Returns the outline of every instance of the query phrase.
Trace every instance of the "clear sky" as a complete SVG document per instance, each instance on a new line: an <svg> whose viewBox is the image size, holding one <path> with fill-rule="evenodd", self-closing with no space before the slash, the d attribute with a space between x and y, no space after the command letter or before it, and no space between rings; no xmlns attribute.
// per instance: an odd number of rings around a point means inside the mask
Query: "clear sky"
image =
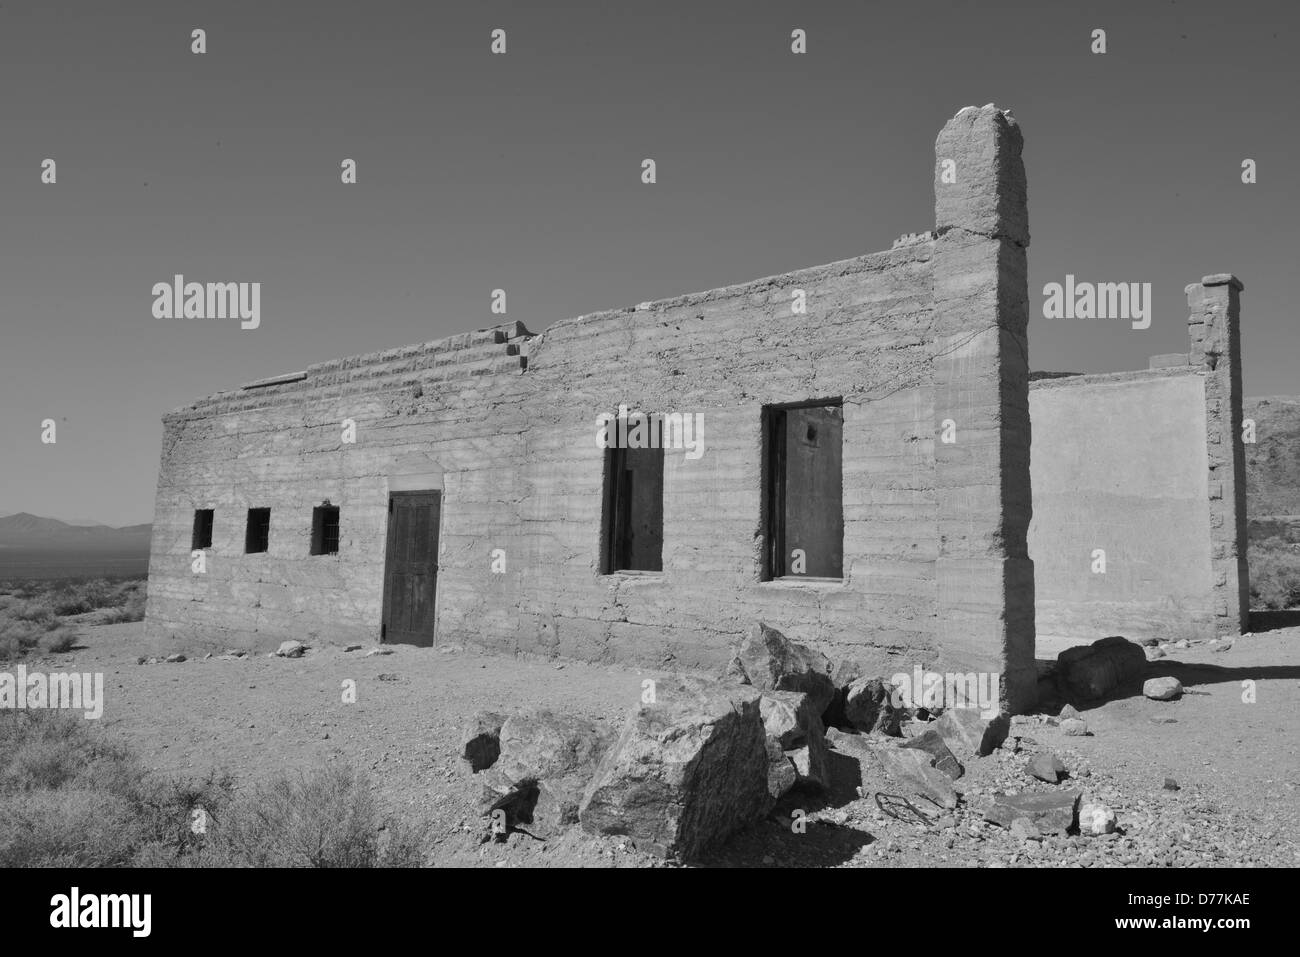
<svg viewBox="0 0 1300 957"><path fill-rule="evenodd" d="M728 284L887 248L896 236L933 226L933 141L942 124L965 104L1012 108L1025 133L1030 212L1031 365L1038 370L1103 371L1145 367L1149 354L1186 351L1184 284L1218 271L1242 278L1246 394L1300 394L1300 335L1291 287L1297 271L1300 6L1293 2L826 2L822 0L593 0L589 2L82 2L2 0L0 33L0 509L125 524L150 520L163 413L202 395L320 361L491 326L490 291L507 290L509 315L536 331L569 316ZM154 319L151 288L179 272L192 280L262 282L261 328L241 331L238 322ZM1083 281L1152 283L1154 322L1143 332L1119 322L1045 320L1042 287L1070 273ZM344 158L358 161L357 185L339 182ZM506 29L507 54L489 53L492 29ZM792 29L807 30L807 54L790 53ZM193 28L207 30L207 54L190 53ZM656 159L658 183L639 182L644 157ZM42 445L40 422L56 419L58 443ZM1241 183L1242 159L1257 160L1258 183ZM57 184L41 183L43 159L57 161ZM1107 53L1089 51L1095 28L1106 30Z"/></svg>

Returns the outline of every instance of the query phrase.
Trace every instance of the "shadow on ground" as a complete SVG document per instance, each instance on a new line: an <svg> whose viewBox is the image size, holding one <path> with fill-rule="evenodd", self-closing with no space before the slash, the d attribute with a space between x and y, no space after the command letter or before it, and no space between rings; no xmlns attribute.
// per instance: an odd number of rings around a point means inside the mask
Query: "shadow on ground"
<svg viewBox="0 0 1300 957"><path fill-rule="evenodd" d="M1249 631L1256 634L1271 631L1300 626L1300 609L1276 611L1251 611L1249 615Z"/></svg>
<svg viewBox="0 0 1300 957"><path fill-rule="evenodd" d="M739 834L721 848L697 862L700 867L831 867L846 863L875 840L869 832L848 825L848 812L833 813L859 800L857 789L861 781L859 761L850 755L828 750L829 789L822 791L797 789L784 796L765 820ZM794 826L802 811L803 828Z"/></svg>
<svg viewBox="0 0 1300 957"><path fill-rule="evenodd" d="M1147 662L1142 678L1122 684L1103 697L1082 699L1061 693L1060 688L1051 700L1040 700L1036 709L1038 713L1057 716L1067 703L1081 711L1098 708L1108 703L1127 699L1143 697L1143 685L1146 680L1157 677L1174 677L1187 689L1194 689L1200 686L1220 684L1239 684L1246 680L1300 680L1300 666L1289 665L1233 667L1197 662L1183 662L1172 656Z"/></svg>

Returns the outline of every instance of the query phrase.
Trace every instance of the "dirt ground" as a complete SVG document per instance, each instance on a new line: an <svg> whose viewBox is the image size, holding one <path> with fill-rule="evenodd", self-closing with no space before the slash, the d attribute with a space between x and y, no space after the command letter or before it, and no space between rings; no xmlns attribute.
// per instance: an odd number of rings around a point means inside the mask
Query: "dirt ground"
<svg viewBox="0 0 1300 957"><path fill-rule="evenodd" d="M956 812L929 811L930 823L898 821L881 810L871 792L859 797L853 766L837 759L835 786L827 796L793 794L767 819L734 839L704 865L757 866L1095 866L1300 865L1300 627L1243 636L1226 652L1198 644L1148 664L1148 676L1172 674L1188 688L1182 700L1165 704L1131 692L1084 711L1091 736L1066 738L1050 716L1016 718L1011 731L1020 744L971 763L957 787L965 799ZM106 703L101 727L131 744L153 769L172 776L196 776L223 767L247 784L285 769L344 759L369 773L388 811L426 825L435 866L653 866L663 864L620 838L594 838L575 828L547 843L516 832L505 844L485 841L486 823L473 809L480 788L457 755L460 727L474 711L549 707L620 725L649 671L498 658L463 650L396 647L385 656L325 647L296 660L259 656L234 661L211 658L143 665L136 660L151 653L139 623L82 627L84 638L72 652L27 662L29 669L104 671ZM980 806L994 790L1049 789L1022 770L1028 756L1049 749L1062 759L1087 800L1100 800L1118 812L1120 834L1105 838L1072 837L1025 842L982 820ZM808 813L809 825L796 834L788 816L795 807ZM1254 681L1255 703L1243 702L1243 681ZM344 703L343 685L356 682L356 703Z"/></svg>

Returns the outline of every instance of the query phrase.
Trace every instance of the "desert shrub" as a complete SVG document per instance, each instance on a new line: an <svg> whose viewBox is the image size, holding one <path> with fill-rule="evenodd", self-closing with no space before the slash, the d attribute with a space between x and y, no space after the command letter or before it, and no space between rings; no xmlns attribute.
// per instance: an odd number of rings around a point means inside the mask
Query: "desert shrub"
<svg viewBox="0 0 1300 957"><path fill-rule="evenodd" d="M11 606L7 611L8 616L21 621L34 622L49 622L55 620L57 616L51 604L45 600L28 599L20 601Z"/></svg>
<svg viewBox="0 0 1300 957"><path fill-rule="evenodd" d="M80 614L107 607L117 607L122 601L120 588L102 579L67 584L52 593L49 600L55 614L63 616Z"/></svg>
<svg viewBox="0 0 1300 957"><path fill-rule="evenodd" d="M377 807L367 780L347 765L330 764L304 774L278 776L235 801L215 827L219 854L230 866L331 867L373 867L379 862L378 843L379 823Z"/></svg>
<svg viewBox="0 0 1300 957"><path fill-rule="evenodd" d="M124 593L124 602L119 606L114 608L106 614L102 620L106 624L114 624L128 622L142 621L145 615L146 593L144 587Z"/></svg>
<svg viewBox="0 0 1300 957"><path fill-rule="evenodd" d="M1300 607L1300 547L1276 537L1250 543L1248 554L1250 580L1251 604L1253 608L1268 610L1282 610Z"/></svg>
<svg viewBox="0 0 1300 957"><path fill-rule="evenodd" d="M37 644L41 651L48 654L68 652L74 648L76 641L79 636L76 632L70 629L58 629L45 633L39 640Z"/></svg>
<svg viewBox="0 0 1300 957"><path fill-rule="evenodd" d="M61 623L57 618L44 621L33 621L0 617L0 661L19 659L25 656L40 645L45 636L50 635L48 642L56 647L64 641L61 635ZM75 639L75 634L68 632L68 643Z"/></svg>
<svg viewBox="0 0 1300 957"><path fill-rule="evenodd" d="M37 649L50 653L67 651L74 647L78 635L72 630L63 628L59 619L35 620L7 618L0 614L0 661L20 659Z"/></svg>
<svg viewBox="0 0 1300 957"><path fill-rule="evenodd" d="M105 738L79 717L57 713L16 712L0 715L0 866L125 866L146 861L162 865L200 852L204 838L191 828L192 811L199 807L217 812L229 802L233 786L228 776L212 775L197 782L175 782L150 775L128 749Z"/></svg>
<svg viewBox="0 0 1300 957"><path fill-rule="evenodd" d="M169 780L149 773L129 749L111 740L78 716L47 712L0 712L0 866L335 866L339 867L418 866L425 861L425 840L414 826L401 820L384 827L369 780L346 765L324 764L306 774L283 774L237 795L229 775L213 774L198 780ZM202 810L204 826L196 826L195 812Z"/></svg>

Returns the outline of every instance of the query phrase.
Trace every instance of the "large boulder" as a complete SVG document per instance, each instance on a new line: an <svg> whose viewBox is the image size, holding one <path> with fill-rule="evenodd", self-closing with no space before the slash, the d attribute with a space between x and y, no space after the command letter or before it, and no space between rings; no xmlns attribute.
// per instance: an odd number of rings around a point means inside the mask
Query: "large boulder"
<svg viewBox="0 0 1300 957"><path fill-rule="evenodd" d="M639 848L664 856L692 859L724 842L733 833L765 816L771 807L767 740L760 708L760 690L735 683L684 676L658 682L654 703L641 703L633 709L616 744L607 753L584 795L579 816L583 828L592 833L630 836Z"/></svg>
<svg viewBox="0 0 1300 957"><path fill-rule="evenodd" d="M987 716L977 708L958 707L946 709L935 725L935 729L958 760L966 761L991 754L1005 740L1010 729L1010 716L1002 712Z"/></svg>
<svg viewBox="0 0 1300 957"><path fill-rule="evenodd" d="M759 622L736 649L727 673L728 677L749 684L762 691L794 691L807 693L811 699L810 706L820 716L831 703L836 690L830 674L831 664L826 656L803 645L789 640L780 632Z"/></svg>
<svg viewBox="0 0 1300 957"><path fill-rule="evenodd" d="M525 826L538 837L548 837L563 826L577 823L579 806L585 789L613 738L610 731L584 718L547 711L537 711L513 715L506 719L499 731L499 758L484 774L480 808L486 816L497 810L506 810L506 822L510 827Z"/></svg>
<svg viewBox="0 0 1300 957"><path fill-rule="evenodd" d="M1087 645L1069 648L1058 656L1057 683L1070 695L1080 700L1101 698L1117 688L1137 680L1144 673L1147 659L1142 646L1121 636L1110 636Z"/></svg>
<svg viewBox="0 0 1300 957"><path fill-rule="evenodd" d="M500 732L500 755L494 768L517 780L560 777L585 768L594 768L614 737L609 730L585 718L543 710L512 715L503 723Z"/></svg>
<svg viewBox="0 0 1300 957"><path fill-rule="evenodd" d="M853 681L845 691L845 716L852 726L866 733L879 733L891 736L899 736L903 710L894 706L893 695L894 687L882 678L865 676Z"/></svg>

